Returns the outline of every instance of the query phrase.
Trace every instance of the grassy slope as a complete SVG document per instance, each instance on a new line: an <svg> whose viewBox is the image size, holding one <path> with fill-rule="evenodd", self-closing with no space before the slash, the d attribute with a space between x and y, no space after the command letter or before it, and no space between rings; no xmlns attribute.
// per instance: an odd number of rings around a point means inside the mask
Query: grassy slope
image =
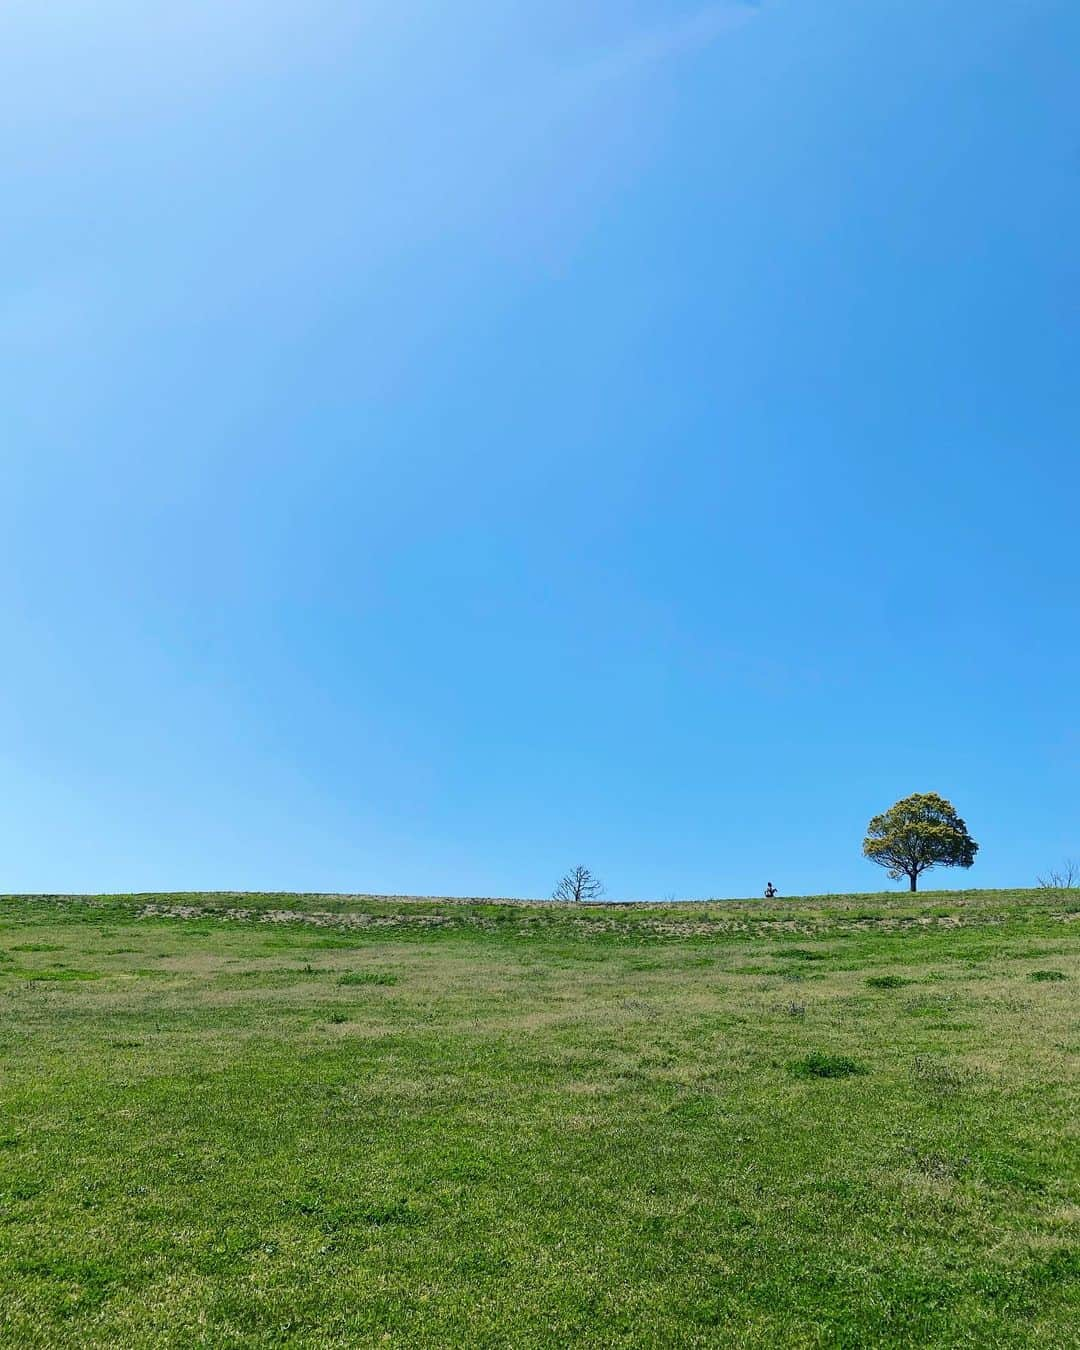
<svg viewBox="0 0 1080 1350"><path fill-rule="evenodd" d="M1080 906L1064 894L970 892L631 908L312 896L20 897L0 900L0 1340L19 1345L827 1345L1075 1345L1079 1337L1077 1076ZM864 1073L819 1078L806 1068L811 1054L846 1056ZM146 916L147 904L185 917Z"/></svg>

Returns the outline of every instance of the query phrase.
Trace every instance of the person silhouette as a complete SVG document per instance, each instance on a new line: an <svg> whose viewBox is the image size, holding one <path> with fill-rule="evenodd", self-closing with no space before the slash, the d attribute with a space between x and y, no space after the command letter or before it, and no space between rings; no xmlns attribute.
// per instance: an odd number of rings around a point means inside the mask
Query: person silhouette
<svg viewBox="0 0 1080 1350"><path fill-rule="evenodd" d="M765 898L773 898L777 896L778 892L771 881L769 881L764 891Z"/></svg>

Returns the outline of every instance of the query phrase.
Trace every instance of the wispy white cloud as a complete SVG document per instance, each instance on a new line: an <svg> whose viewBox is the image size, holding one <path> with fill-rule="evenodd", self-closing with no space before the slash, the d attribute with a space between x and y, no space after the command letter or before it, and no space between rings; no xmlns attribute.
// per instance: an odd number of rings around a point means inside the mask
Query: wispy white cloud
<svg viewBox="0 0 1080 1350"><path fill-rule="evenodd" d="M586 64L579 73L584 83L600 83L627 77L662 62L707 46L724 34L744 25L760 11L760 4L753 0L720 0L670 22L640 30Z"/></svg>

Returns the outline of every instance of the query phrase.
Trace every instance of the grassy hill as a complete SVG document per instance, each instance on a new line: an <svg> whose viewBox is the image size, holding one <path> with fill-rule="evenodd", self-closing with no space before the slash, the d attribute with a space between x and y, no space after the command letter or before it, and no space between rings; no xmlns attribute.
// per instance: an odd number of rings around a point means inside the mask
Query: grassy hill
<svg viewBox="0 0 1080 1350"><path fill-rule="evenodd" d="M0 898L0 1341L25 1346L360 1345L442 1346L1069 1345L1080 1343L1080 998L1080 898L1074 892L967 892L691 904L561 906L524 902L309 895L30 896Z"/></svg>

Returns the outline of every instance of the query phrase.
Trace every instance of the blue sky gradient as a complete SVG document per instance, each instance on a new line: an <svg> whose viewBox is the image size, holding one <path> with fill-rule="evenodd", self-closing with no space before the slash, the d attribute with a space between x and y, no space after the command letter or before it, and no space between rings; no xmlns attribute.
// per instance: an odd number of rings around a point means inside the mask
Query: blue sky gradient
<svg viewBox="0 0 1080 1350"><path fill-rule="evenodd" d="M912 790L950 796L983 846L976 867L927 884L1022 885L1080 848L1079 555L1080 9L1068 0L770 0L724 3L269 0L151 6L128 0L13 0L1 17L0 146L5 185L0 223L0 590L7 641L0 673L0 890L210 889L218 887L544 896L567 865L587 862L617 897L701 896L875 889L890 882L859 855L866 819Z"/></svg>

